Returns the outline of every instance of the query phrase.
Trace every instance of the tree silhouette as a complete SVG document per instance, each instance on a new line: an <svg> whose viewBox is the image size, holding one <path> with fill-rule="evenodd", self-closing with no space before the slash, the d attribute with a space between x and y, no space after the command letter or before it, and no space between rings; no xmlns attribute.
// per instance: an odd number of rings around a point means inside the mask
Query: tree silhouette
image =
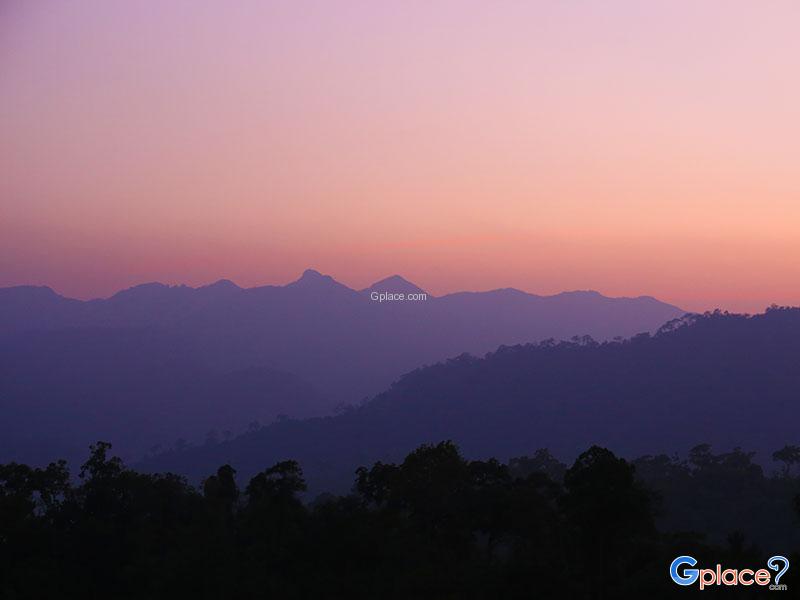
<svg viewBox="0 0 800 600"><path fill-rule="evenodd" d="M790 472L795 465L800 464L800 446L786 445L782 449L775 451L772 455L773 461L779 461L783 463L783 472L784 476L788 476Z"/></svg>
<svg viewBox="0 0 800 600"><path fill-rule="evenodd" d="M468 461L451 441L419 447L398 464L378 463L357 469L352 495L324 495L307 504L304 475L297 461L282 461L254 475L240 495L233 466L223 465L197 489L178 476L142 474L126 467L105 442L94 444L76 479L72 481L63 461L41 469L13 463L0 466L0 598L200 598L470 598L641 598L643 589L652 598L673 598L677 588L665 577L665 565L681 552L709 561L751 567L767 559L750 535L737 527L751 525L738 514L757 515L756 529L782 533L781 548L800 548L795 511L800 515L800 480L790 472L769 477L751 461L752 455L739 449L716 455L708 444L693 448L686 460L660 455L629 462L595 445L565 470L544 450L503 463L493 459ZM721 514L732 524L717 541L702 538L709 530L662 529L655 524L685 523L688 517L721 529ZM664 500L656 515L656 494ZM557 481L548 471L564 475Z"/></svg>

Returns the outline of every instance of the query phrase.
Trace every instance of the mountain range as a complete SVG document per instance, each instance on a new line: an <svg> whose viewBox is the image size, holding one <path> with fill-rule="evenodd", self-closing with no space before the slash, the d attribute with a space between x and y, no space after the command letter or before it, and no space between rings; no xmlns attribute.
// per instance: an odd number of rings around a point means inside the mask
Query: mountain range
<svg viewBox="0 0 800 600"><path fill-rule="evenodd" d="M396 275L356 291L312 269L290 284L243 289L227 279L197 288L149 283L124 290L106 299L83 301L63 297L47 287L24 286L0 289L0 408L5 416L0 423L0 459L48 460L54 456L83 455L86 444L99 437L111 438L123 456L134 457L182 438L194 442L221 439L284 415L294 418L328 414L338 406L353 405L384 390L404 372L465 353L480 356L501 346L588 335L600 341L654 330L685 312L651 297L611 298L586 290L541 297L514 289L457 293L436 297ZM380 294L392 295L393 300L379 302Z"/></svg>

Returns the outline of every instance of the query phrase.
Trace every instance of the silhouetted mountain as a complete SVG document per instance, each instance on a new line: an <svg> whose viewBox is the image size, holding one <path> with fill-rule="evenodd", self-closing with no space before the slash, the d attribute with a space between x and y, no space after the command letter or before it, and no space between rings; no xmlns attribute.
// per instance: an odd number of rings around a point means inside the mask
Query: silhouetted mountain
<svg viewBox="0 0 800 600"><path fill-rule="evenodd" d="M336 293L348 295L352 295L353 290L341 284L328 275L324 275L313 269L306 269L299 279L286 285L285 288L306 291L314 293L326 293L324 294Z"/></svg>
<svg viewBox="0 0 800 600"><path fill-rule="evenodd" d="M242 289L232 281L227 279L221 279L213 283L199 288L201 290L213 291L214 293L221 294L227 294L233 292L239 291Z"/></svg>
<svg viewBox="0 0 800 600"><path fill-rule="evenodd" d="M421 294L426 292L411 282L398 275L394 275L383 279L362 290L363 293L368 295L373 292L386 292L398 294L400 293L409 294Z"/></svg>
<svg viewBox="0 0 800 600"><path fill-rule="evenodd" d="M306 270L298 280L287 285L243 289L226 280L198 288L148 283L124 290L107 299L83 302L62 297L48 288L24 287L0 289L0 347L5 359L0 368L0 409L13 418L3 420L15 442L6 440L0 458L29 458L42 437L81 449L99 435L111 439L125 456L146 446L190 436L195 441L203 428L238 428L256 419L263 421L282 413L295 417L330 413L339 404L353 404L384 389L405 371L467 352L481 355L502 345L587 334L603 339L650 331L683 311L650 298L608 298L596 293L573 293L544 297L513 290L455 294L418 301L372 301L368 290L422 294L420 288L396 275L358 292L314 270ZM231 375L251 369L292 375L292 390L277 390L266 383L255 406L257 390L248 388L241 399ZM58 414L62 432L55 434L46 414ZM216 382L225 377L230 387L224 390ZM178 404L171 419L165 407ZM183 419L194 427L177 426ZM124 430L108 423L125 423ZM153 415L165 415L163 424ZM197 412L187 417L193 405Z"/></svg>
<svg viewBox="0 0 800 600"><path fill-rule="evenodd" d="M594 444L618 448L625 455L686 450L704 441L722 449L741 446L767 452L798 440L800 372L800 309L774 309L752 317L718 313L687 317L667 324L653 336L643 334L624 341L601 343L588 339L503 347L481 359L466 355L408 373L389 389L361 407L335 417L285 421L239 437L229 443L164 454L144 464L148 469L177 471L198 478L224 462L235 464L245 476L256 472L266 464L292 457L302 462L314 489L340 489L349 481L351 465L398 459L419 444L452 438L471 457L495 456L503 460L546 446L561 458L571 459L581 448Z"/></svg>
<svg viewBox="0 0 800 600"><path fill-rule="evenodd" d="M9 288L0 288L0 333L24 329L36 330L57 328L77 321L87 304L76 300L65 298L55 293L51 288L44 286L18 286Z"/></svg>
<svg viewBox="0 0 800 600"><path fill-rule="evenodd" d="M370 299L369 291L423 293L419 287L395 275L357 292L310 268L296 281L286 285L242 289L227 280L197 288L149 283L119 292L108 299L83 302L61 297L48 288L23 287L0 289L0 336L19 331L91 327L154 327L186 349L189 358L216 369L229 370L258 365L294 373L329 394L332 403L351 402L380 391L404 371L466 352L482 354L505 344L525 343L549 338L568 339L576 335L590 335L600 340L652 331L684 311L651 298L607 298L595 292L575 292L542 297L510 289L452 294L440 297L428 296L425 301L379 302Z"/></svg>

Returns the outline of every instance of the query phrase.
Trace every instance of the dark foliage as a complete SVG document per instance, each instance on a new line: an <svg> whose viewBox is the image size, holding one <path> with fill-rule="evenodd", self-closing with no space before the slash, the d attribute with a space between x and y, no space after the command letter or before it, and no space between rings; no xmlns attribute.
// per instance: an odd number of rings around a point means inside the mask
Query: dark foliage
<svg viewBox="0 0 800 600"><path fill-rule="evenodd" d="M767 494L786 531L800 528L791 512L800 481L788 468L769 478L742 451L715 456L706 445L695 449L687 461L649 456L630 463L594 445L567 468L543 450L509 462L466 460L451 441L419 447L398 464L379 463L357 469L353 492L344 496L323 495L304 505L305 484L299 463L285 460L255 475L240 493L234 468L225 464L204 481L201 492L176 475L144 475L125 467L104 442L95 444L76 481L71 481L64 462L40 470L15 463L0 466L0 598L188 598L207 599L268 598L462 599L479 598L567 598L584 599L669 598L692 591L678 588L666 575L670 560L688 552L702 559L740 567L758 567L772 552L790 553L787 547L759 548L735 531L719 542L704 539L705 525L721 507L712 500L727 497L728 510L748 511ZM724 588L702 592L707 596L759 598L766 590ZM794 589L791 570L782 582ZM776 457L794 456L790 447Z"/></svg>

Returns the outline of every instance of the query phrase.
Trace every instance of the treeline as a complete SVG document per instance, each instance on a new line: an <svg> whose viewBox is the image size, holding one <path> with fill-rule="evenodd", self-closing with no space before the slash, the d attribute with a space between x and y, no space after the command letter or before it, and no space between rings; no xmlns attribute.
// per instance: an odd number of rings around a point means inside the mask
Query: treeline
<svg viewBox="0 0 800 600"><path fill-rule="evenodd" d="M668 578L668 565L677 555L690 554L707 563L758 569L772 553L796 557L797 546L761 547L736 528L723 532L727 525L781 532L774 545L797 540L798 448L788 447L774 454L783 467L769 477L742 451L716 455L706 445L695 448L685 460L661 456L628 462L597 446L585 451L569 469L544 450L507 462L466 460L452 442L419 447L399 464L378 463L357 469L352 493L344 496L323 495L304 503L305 484L300 466L294 461L280 462L239 487L234 467L223 465L197 489L179 476L140 474L109 455L109 443L92 445L90 456L73 481L63 461L41 469L13 463L0 466L0 598L289 598L436 598L665 598L690 591L678 587ZM726 597L758 597L759 590L723 588L715 590ZM791 569L781 582L794 587Z"/></svg>

